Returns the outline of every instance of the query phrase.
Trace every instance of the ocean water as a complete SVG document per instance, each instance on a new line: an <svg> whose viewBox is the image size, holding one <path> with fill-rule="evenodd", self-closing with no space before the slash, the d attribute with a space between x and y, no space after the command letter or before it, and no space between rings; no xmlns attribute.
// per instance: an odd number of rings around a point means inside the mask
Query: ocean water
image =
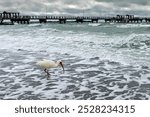
<svg viewBox="0 0 150 117"><path fill-rule="evenodd" d="M89 23L77 24L78 23L54 24L36 24L22 25L0 26L0 99L9 100L7 99L28 100L34 100L38 99L43 100L47 99L54 100L105 100L136 100L138 99L143 100L150 99L150 24L127 24L103 23L93 24ZM51 76L48 80L46 73L36 65L36 62L43 59L62 60L65 68L65 73L63 73L61 68L50 69Z"/></svg>

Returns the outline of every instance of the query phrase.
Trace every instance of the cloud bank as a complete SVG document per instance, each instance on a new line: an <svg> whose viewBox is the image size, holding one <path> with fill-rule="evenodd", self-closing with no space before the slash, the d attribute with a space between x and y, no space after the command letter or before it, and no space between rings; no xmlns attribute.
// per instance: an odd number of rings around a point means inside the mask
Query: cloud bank
<svg viewBox="0 0 150 117"><path fill-rule="evenodd" d="M1 12L6 11L18 11L22 13L23 14L40 14L59 15L83 15L88 16L90 15L95 16L102 15L107 16L105 15L123 14L147 15L149 15L150 17L150 1L148 0L105 0L0 0L0 10Z"/></svg>

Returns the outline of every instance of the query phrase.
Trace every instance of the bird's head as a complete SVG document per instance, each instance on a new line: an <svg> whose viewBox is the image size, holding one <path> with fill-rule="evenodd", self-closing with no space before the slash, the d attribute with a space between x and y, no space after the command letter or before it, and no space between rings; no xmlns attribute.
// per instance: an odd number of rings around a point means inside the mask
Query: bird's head
<svg viewBox="0 0 150 117"><path fill-rule="evenodd" d="M64 66L62 61L60 60L58 61L57 61L60 67L61 66L63 70L63 74L64 72Z"/></svg>

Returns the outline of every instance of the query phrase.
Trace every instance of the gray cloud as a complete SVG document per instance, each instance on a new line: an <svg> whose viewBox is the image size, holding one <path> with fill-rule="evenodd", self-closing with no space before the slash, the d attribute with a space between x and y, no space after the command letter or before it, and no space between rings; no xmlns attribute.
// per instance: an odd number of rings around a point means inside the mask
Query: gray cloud
<svg viewBox="0 0 150 117"><path fill-rule="evenodd" d="M45 14L45 13L53 15L59 15L63 14L70 15L95 15L108 15L122 13L122 14L127 13L131 13L139 15L149 15L150 9L150 4L149 0L106 0L0 0L0 10L1 12L5 10L6 11L18 11L24 14L28 13L29 14Z"/></svg>

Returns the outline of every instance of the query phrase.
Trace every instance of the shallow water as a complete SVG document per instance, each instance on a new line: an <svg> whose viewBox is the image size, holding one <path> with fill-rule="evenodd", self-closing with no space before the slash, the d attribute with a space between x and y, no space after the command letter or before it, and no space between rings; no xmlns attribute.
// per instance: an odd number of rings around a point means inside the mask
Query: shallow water
<svg viewBox="0 0 150 117"><path fill-rule="evenodd" d="M92 24L85 23L83 24L78 24L75 23L71 24L33 24L25 25L3 26L0 27L0 93L0 99L55 99L87 99L91 100L100 99L150 99L150 36L149 32L150 28L150 24ZM61 68L50 69L51 76L48 80L47 77L43 70L36 66L36 62L44 58L54 60L63 60L65 68L65 73L63 74Z"/></svg>

